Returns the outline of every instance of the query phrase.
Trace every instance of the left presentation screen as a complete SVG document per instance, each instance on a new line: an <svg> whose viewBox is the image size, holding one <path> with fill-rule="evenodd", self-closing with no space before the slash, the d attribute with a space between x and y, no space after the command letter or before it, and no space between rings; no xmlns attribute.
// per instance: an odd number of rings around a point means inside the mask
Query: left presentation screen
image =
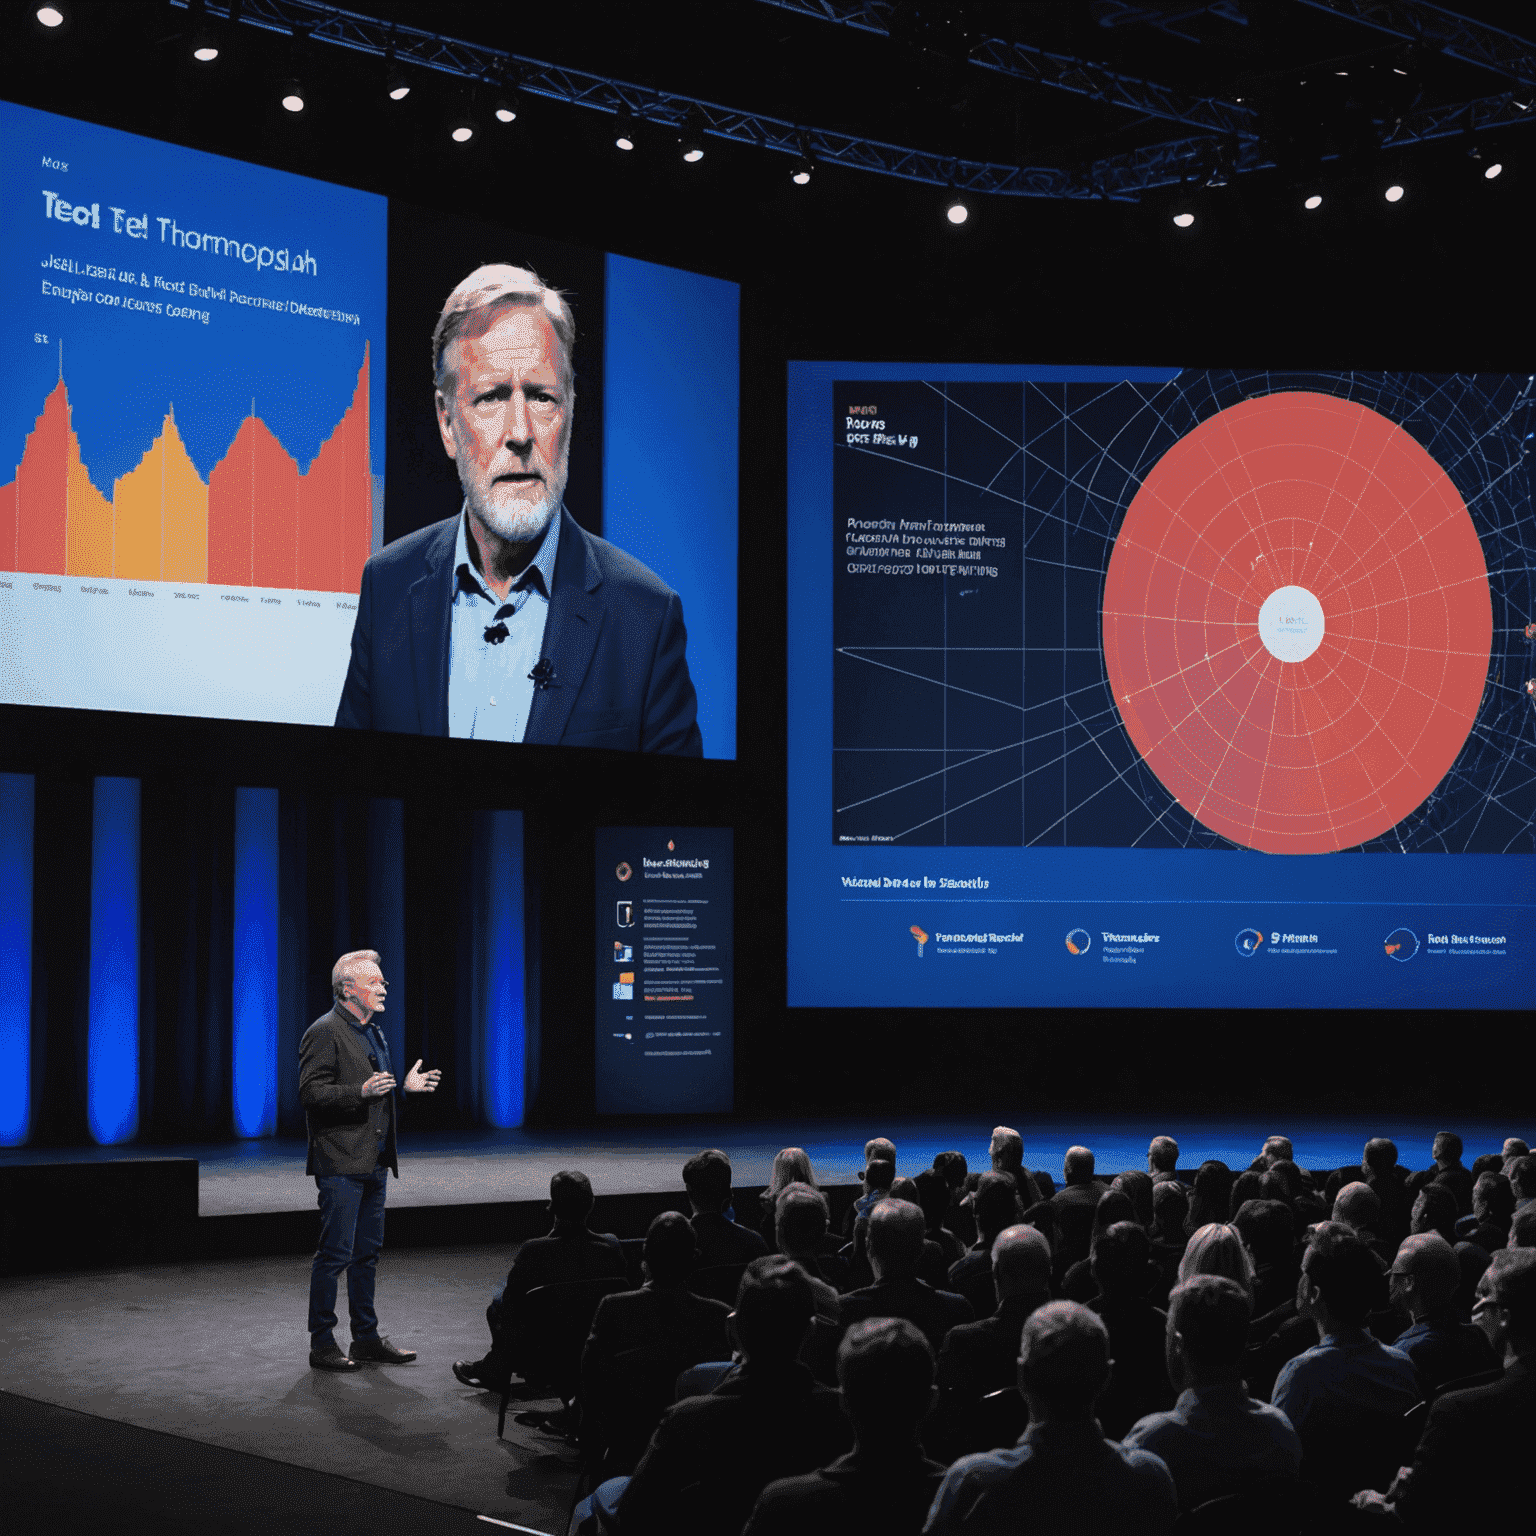
<svg viewBox="0 0 1536 1536"><path fill-rule="evenodd" d="M385 198L0 102L0 305L7 360L0 395L0 702L329 725L345 675L362 565L381 543L383 507L387 211Z"/></svg>

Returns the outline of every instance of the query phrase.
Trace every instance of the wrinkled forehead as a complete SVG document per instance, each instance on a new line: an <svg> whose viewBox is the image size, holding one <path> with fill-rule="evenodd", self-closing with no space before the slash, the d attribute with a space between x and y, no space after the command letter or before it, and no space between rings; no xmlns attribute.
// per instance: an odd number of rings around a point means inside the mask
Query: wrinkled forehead
<svg viewBox="0 0 1536 1536"><path fill-rule="evenodd" d="M466 346L472 347L477 363L490 366L550 367L565 386L564 353L556 329L536 294L502 294L464 315L460 327L444 348L443 361L446 372L457 377L466 361Z"/></svg>

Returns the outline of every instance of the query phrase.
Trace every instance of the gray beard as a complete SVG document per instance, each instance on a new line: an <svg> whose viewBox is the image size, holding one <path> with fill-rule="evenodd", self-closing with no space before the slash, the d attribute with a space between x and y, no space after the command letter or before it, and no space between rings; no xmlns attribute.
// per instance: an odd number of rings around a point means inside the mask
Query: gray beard
<svg viewBox="0 0 1536 1536"><path fill-rule="evenodd" d="M568 461L562 456L555 483L547 486L545 495L535 504L511 509L484 505L465 483L462 471L460 476L469 508L473 516L496 535L510 542L526 543L542 537L555 514L559 511L568 474Z"/></svg>

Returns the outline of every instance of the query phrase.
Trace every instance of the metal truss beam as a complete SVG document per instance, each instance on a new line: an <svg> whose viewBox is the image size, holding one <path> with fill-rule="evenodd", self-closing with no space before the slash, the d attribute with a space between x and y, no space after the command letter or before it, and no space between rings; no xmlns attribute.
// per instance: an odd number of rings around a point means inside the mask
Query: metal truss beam
<svg viewBox="0 0 1536 1536"><path fill-rule="evenodd" d="M526 94L612 114L627 109L634 118L679 131L686 125L721 139L927 185L980 194L1082 200L1136 201L1143 192L1221 171L1234 176L1274 165L1262 142L1252 134L1206 132L1099 159L1074 168L1012 165L943 155L805 125L557 65L402 25L313 0L246 0L235 13L242 24L382 58L391 51L397 62L466 81L509 85ZM1418 111L1392 125L1383 147L1397 147L1466 131L1536 121L1536 111L1525 111L1515 92L1485 99ZM226 20L232 7L226 2L207 5L209 16ZM836 6L836 0L804 0L805 5Z"/></svg>

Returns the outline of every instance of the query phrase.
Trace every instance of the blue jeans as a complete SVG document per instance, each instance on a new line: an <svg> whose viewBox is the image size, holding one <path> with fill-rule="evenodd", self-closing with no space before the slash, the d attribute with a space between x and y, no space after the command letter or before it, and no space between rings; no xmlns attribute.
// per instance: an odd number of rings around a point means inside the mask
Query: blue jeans
<svg viewBox="0 0 1536 1536"><path fill-rule="evenodd" d="M369 1175L316 1175L321 1223L320 1238L312 1268L308 1322L312 1348L322 1348L334 1343L338 1281L343 1269L347 1274L347 1291L352 1337L359 1340L377 1337L378 1327L374 1306L375 1274L383 1239L388 1168L380 1165Z"/></svg>

